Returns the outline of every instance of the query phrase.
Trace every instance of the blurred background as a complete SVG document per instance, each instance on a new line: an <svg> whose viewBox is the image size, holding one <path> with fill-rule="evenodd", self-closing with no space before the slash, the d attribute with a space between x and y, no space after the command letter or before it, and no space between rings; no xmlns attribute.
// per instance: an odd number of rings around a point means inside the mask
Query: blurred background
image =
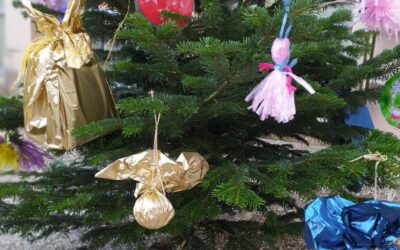
<svg viewBox="0 0 400 250"><path fill-rule="evenodd" d="M17 78L20 62L25 49L36 35L35 29L30 20L21 14L21 9L16 9L13 5L13 0L0 0L0 95L11 95L17 93L10 93L10 86ZM394 127L388 124L382 115L380 110L379 103L370 103L351 117L351 122L359 124L368 124L373 127L384 131L394 133L400 138L400 129ZM394 39L388 39L378 35L375 46L374 55L380 54L383 50L393 48L400 43ZM374 79L374 84L384 84L386 79ZM363 27L356 25L352 29L356 30ZM354 8L350 4L348 8ZM364 60L360 57L360 63Z"/></svg>
<svg viewBox="0 0 400 250"><path fill-rule="evenodd" d="M23 17L20 9L16 9L13 5L13 0L0 0L0 95L9 95L9 87L15 80L18 74L18 70L24 50L30 43L35 33L32 25L29 19Z"/></svg>

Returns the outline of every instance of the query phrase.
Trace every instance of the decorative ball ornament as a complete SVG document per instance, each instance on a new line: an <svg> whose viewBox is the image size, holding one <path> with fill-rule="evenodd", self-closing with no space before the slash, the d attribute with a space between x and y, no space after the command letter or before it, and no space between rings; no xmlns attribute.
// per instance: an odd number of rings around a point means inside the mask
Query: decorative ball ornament
<svg viewBox="0 0 400 250"><path fill-rule="evenodd" d="M173 12L183 16L191 17L194 9L194 0L137 0L136 2L137 8L150 22L156 25L159 25L169 20L166 18L162 17L161 12L166 11ZM176 20L180 26L185 26L186 22L182 20Z"/></svg>
<svg viewBox="0 0 400 250"><path fill-rule="evenodd" d="M163 227L167 225L175 215L175 212L173 207L167 198L162 193L155 189L149 189L142 194L137 200L134 206L133 210L134 216L138 224L146 228L151 229L158 229Z"/></svg>
<svg viewBox="0 0 400 250"><path fill-rule="evenodd" d="M395 127L400 128L400 72L392 77L386 82L381 95L380 101L380 105L382 113L388 123Z"/></svg>

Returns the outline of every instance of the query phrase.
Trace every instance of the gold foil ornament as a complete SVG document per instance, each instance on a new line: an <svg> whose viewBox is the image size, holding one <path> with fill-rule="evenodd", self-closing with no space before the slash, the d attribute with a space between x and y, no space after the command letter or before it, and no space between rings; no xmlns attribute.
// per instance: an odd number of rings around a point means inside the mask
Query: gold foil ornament
<svg viewBox="0 0 400 250"><path fill-rule="evenodd" d="M167 193L168 192L177 192L189 189L201 182L209 168L207 161L200 154L191 152L185 152L181 154L176 162L175 162L167 157L159 151L157 151L158 164L163 181L163 185ZM154 170L156 164L153 159L154 150L149 150L124 158L122 158L114 162L96 174L97 178L116 180L121 180L132 179L138 182L135 195L137 196L144 190L148 189L152 185L151 181L155 175ZM160 191L162 187L160 181L156 181L155 184Z"/></svg>
<svg viewBox="0 0 400 250"><path fill-rule="evenodd" d="M165 195L164 195L155 189L150 189L146 191L137 199L133 209L134 215L138 223L144 227L150 229L158 229L167 225L175 215L175 212L173 207Z"/></svg>
<svg viewBox="0 0 400 250"><path fill-rule="evenodd" d="M190 189L200 183L209 169L209 165L203 156L194 152L184 152L179 156L177 161L175 162L159 151L152 150L149 150L124 158L119 159L106 167L95 175L96 178L100 178L114 180L121 180L132 179L137 181L135 192L135 197L139 197L135 204L134 215L139 224L149 229L156 229L165 226L173 216L173 212L170 218L167 216L170 204L168 200L162 192L178 192ZM154 192L148 193L149 190L158 190L159 195L156 196ZM156 223L160 227L153 228ZM160 194L164 199L159 198ZM156 163L153 159L158 159ZM139 208L143 210L139 213ZM141 198L146 195L147 198ZM141 201L140 205L136 204ZM147 225L145 221L149 222Z"/></svg>
<svg viewBox="0 0 400 250"><path fill-rule="evenodd" d="M195 186L201 182L204 178L209 169L209 165L205 158L198 153L192 152L184 152L179 156L177 160L177 164L183 169L184 173L184 179L186 183L186 188L181 190L189 189ZM176 188L174 192L181 191Z"/></svg>
<svg viewBox="0 0 400 250"><path fill-rule="evenodd" d="M134 215L137 222L144 227L150 229L157 229L167 225L173 217L175 213L173 208L166 196L166 192L177 192L190 189L200 183L209 169L207 161L200 154L192 152L185 152L180 155L176 161L172 160L158 150L157 141L158 126L160 118L160 114L154 116L156 125L154 140L154 149L145 151L128 157L117 160L96 174L94 177L115 180L121 180L132 179L137 181L134 197L139 197L136 202L134 208Z"/></svg>
<svg viewBox="0 0 400 250"><path fill-rule="evenodd" d="M33 8L29 0L22 0L29 15L36 24L38 29L44 36L40 37L27 48L22 64L21 72L24 76L24 88L23 92L25 129L28 136L38 143L54 149L70 149L97 138L93 137L76 140L71 135L72 130L96 121L118 117L112 95L103 71L92 49L91 40L81 25L86 0L70 0L62 23L54 16L43 13Z"/></svg>

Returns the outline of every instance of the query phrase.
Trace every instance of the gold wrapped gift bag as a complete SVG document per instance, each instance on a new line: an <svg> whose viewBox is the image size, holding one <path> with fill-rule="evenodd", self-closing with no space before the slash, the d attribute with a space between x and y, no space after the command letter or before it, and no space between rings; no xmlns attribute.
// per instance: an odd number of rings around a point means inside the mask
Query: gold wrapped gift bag
<svg viewBox="0 0 400 250"><path fill-rule="evenodd" d="M118 117L112 95L104 73L92 49L91 40L81 25L86 0L70 0L62 23L59 22L55 16L45 14L33 8L29 0L22 0L29 15L36 24L39 32L45 34L33 42L26 51L23 61L21 71L24 75L24 91L23 89L25 128L27 135L40 144L55 149L71 149L95 138L94 137L75 140L71 134L72 130L95 121Z"/></svg>

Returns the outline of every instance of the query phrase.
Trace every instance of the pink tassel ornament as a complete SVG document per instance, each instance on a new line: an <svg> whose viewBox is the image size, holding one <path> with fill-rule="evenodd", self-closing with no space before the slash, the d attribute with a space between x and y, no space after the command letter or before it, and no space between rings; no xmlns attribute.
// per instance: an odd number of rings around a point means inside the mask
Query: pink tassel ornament
<svg viewBox="0 0 400 250"><path fill-rule="evenodd" d="M294 96L296 88L292 84L293 79L301 85L312 94L315 93L314 89L303 79L297 76L292 73L292 67L298 62L295 60L288 64L290 59L290 41L287 37L290 31L290 26L286 31L286 35L284 32L288 16L289 6L288 8L289 1L285 1L286 11L279 38L275 39L271 51L274 64L270 63L259 63L259 71L263 71L274 70L260 83L259 83L245 99L246 101L251 103L250 109L259 115L261 120L264 120L272 116L278 123L286 123L293 119L296 112L295 101Z"/></svg>
<svg viewBox="0 0 400 250"><path fill-rule="evenodd" d="M354 22L360 22L365 25L367 30L372 31L379 31L383 35L388 38L395 37L398 41L398 35L400 31L400 0L362 0L356 7L353 13L354 18Z"/></svg>

